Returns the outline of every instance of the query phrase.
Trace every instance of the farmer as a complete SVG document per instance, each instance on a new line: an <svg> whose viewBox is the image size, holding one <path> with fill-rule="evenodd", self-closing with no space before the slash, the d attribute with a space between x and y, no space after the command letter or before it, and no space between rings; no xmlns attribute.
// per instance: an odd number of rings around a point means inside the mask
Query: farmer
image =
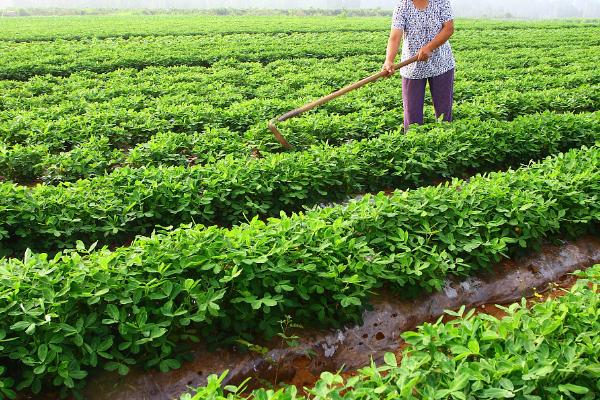
<svg viewBox="0 0 600 400"><path fill-rule="evenodd" d="M394 10L392 21L392 26L386 52L386 59L382 69L391 75L395 72L392 67L400 45L400 41L403 40L402 55L402 61L418 55L418 62L401 68L404 116L404 126L405 132L412 123L423 124L424 92L428 80L435 111L437 117L443 115L445 121L452 121L452 114L455 61L448 41L454 31L453 14L449 0L400 0L400 4Z"/></svg>

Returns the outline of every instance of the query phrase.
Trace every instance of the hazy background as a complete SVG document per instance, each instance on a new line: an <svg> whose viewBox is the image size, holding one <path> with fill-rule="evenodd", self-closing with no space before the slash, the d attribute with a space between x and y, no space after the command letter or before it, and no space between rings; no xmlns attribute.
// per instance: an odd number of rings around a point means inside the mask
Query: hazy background
<svg viewBox="0 0 600 400"><path fill-rule="evenodd" d="M0 9L11 8L39 8L48 7L71 8L120 8L129 9L136 8L159 9L195 9L218 8L232 8L307 9L311 8L328 9L380 8L391 10L397 0L0 0ZM572 17L595 18L600 18L600 0L451 0L457 16L470 17L558 18Z"/></svg>

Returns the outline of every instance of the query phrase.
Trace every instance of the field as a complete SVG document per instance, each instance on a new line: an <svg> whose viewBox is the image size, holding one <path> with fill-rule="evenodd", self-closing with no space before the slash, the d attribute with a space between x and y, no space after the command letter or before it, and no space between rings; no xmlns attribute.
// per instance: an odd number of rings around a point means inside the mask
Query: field
<svg viewBox="0 0 600 400"><path fill-rule="evenodd" d="M528 22L459 20L452 44L457 61L454 123L435 122L429 96L426 100L427 124L402 132L401 80L397 76L377 82L279 126L295 149L285 151L265 126L270 119L381 69L390 20L380 17L228 17L152 16L0 18L0 258L0 398L43 393L77 397L91 377L104 369L126 375L131 368L179 369L194 342L216 349L282 336L281 321L326 330L358 322L372 295L384 289L407 297L442 290L448 277L466 277L494 267L501 260L537 251L542 243L596 234L600 215L600 26L597 21ZM447 324L426 324L404 338L411 345L401 359L386 355L385 366L364 368L351 379L332 372L301 394L294 388L244 393L257 399L476 398L597 398L600 393L600 352L597 287L600 272L596 266L567 295L532 307L513 307L505 320L472 315ZM225 376L210 378L194 399L242 398L240 394L224 394L219 385Z"/></svg>

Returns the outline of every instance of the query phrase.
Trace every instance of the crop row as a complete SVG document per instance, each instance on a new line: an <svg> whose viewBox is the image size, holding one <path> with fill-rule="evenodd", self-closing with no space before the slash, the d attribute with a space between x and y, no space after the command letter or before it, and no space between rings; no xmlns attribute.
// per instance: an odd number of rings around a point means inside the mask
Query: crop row
<svg viewBox="0 0 600 400"><path fill-rule="evenodd" d="M454 106L453 113L454 121L495 119L509 121L517 117L545 111L560 112L582 112L598 110L600 102L599 85L589 86L584 85L576 89L566 90L559 88L529 92L510 90L478 96ZM334 145L349 140L376 137L379 133L398 129L403 120L402 107L389 110L364 110L344 115L332 115L319 111L300 118L289 120L279 125L285 131L290 143L300 148L326 140ZM434 121L433 111L426 116L426 121ZM260 124L256 127L248 127L251 133L257 128L263 128ZM308 136L305 132L312 132Z"/></svg>
<svg viewBox="0 0 600 400"><path fill-rule="evenodd" d="M55 122L32 121L27 124L25 116L13 122L0 125L0 136L9 134L8 141L18 143L13 145L0 142L0 174L5 179L24 183L40 180L51 183L70 181L103 174L121 166L162 165L201 165L225 158L228 154L247 158L254 155L281 151L281 147L264 125L270 115L275 115L293 107L293 102L258 100L244 102L223 110L201 105L163 104L155 109L125 112L117 107L85 116L65 117ZM355 111L344 109L344 103L337 106L344 114L331 113L327 108L280 125L289 141L299 149L325 142L336 146L348 141L374 137L401 129L403 119L402 108L392 102L391 108L364 104L362 109ZM570 90L559 88L542 91L523 92L510 90L478 96L457 104L454 111L455 120L482 119L511 120L518 116L548 110L558 112L584 112L600 108L600 91L597 86L584 86ZM428 114L427 121L434 121L432 112ZM217 130L210 127L226 127Z"/></svg>
<svg viewBox="0 0 600 400"><path fill-rule="evenodd" d="M125 97L101 104L82 105L81 112L68 101L45 111L5 112L6 121L0 122L0 139L9 144L46 144L53 152L64 150L93 136L107 136L115 147L127 147L147 141L151 135L162 131L193 132L208 126L222 126L242 134L257 124L262 131L267 120L300 104L308 97L292 100L257 98L237 102L229 106L221 107L205 103L202 97L196 98L190 95L181 96L173 95L150 100L141 108L131 105ZM556 110L571 110L567 106L572 102L573 111L597 110L598 84L570 89L558 87L545 90L529 91L517 89L507 89L475 96L465 90L465 100L461 100L461 94L457 92L457 105L455 116L459 118L481 115L477 108L486 109L486 115L510 118L533 111ZM401 118L403 112L397 112L401 104L395 82L389 88L384 81L357 96L350 96L345 100L333 102L317 111L314 115L380 114L392 110L396 111L396 118ZM223 90L224 98L234 89ZM529 106L525 103L530 100L534 102ZM324 136L330 135L326 130Z"/></svg>
<svg viewBox="0 0 600 400"><path fill-rule="evenodd" d="M145 166L184 166L201 165L217 161L229 155L244 158L258 155L251 143L238 133L225 129L216 129L208 128L200 133L174 132L158 133L145 143L141 143L127 151L123 151L114 147L107 136L94 136L74 146L70 151L54 154L46 144L5 146L0 143L0 180L7 180L24 183L40 181L51 184L75 181L79 179L103 175L123 166L137 168Z"/></svg>
<svg viewBox="0 0 600 400"><path fill-rule="evenodd" d="M507 315L501 319L482 314L475 316L473 311L465 313L464 309L448 314L459 318L447 323L426 323L415 332L406 332L401 336L408 345L398 359L391 353L384 357L385 363L378 367L373 364L360 370L351 377L324 372L314 386L306 389L306 395L300 395L294 386L272 391L263 389L242 393L243 387L223 391L222 382L227 374L209 376L207 386L196 389L194 395L184 394L180 400L238 400L251 398L265 400L325 400L329 399L350 400L411 399L491 399L504 398L527 399L566 398L594 398L594 393L600 392L600 342L597 333L600 329L598 316L600 280L600 264L578 274L581 279L565 294L559 298L535 304L530 311L524 302L503 308Z"/></svg>
<svg viewBox="0 0 600 400"><path fill-rule="evenodd" d="M25 82L0 81L2 92L0 99L0 121L4 122L20 118L31 119L34 115L41 119L50 120L59 118L66 114L84 114L93 111L119 107L137 111L167 103L207 104L219 108L229 107L235 103L256 99L293 100L299 102L323 95L375 71L379 68L380 60L372 56L348 57L338 62L331 59L321 60L307 59L290 61L283 60L264 66L254 63L233 66L225 63L211 68L193 67L153 68L141 71L121 70L106 74L80 73L67 78L48 77L37 77ZM580 60L558 72L555 68L495 68L491 71L481 66L465 65L461 67L456 84L456 100L462 100L493 91L514 90L539 90L557 87L572 88L586 84L597 84L599 80L595 70L598 60ZM400 79L391 79L371 85L325 106L333 112L358 109L356 103L382 107L395 100L401 84ZM521 79L524 72L529 76L526 80Z"/></svg>
<svg viewBox="0 0 600 400"><path fill-rule="evenodd" d="M130 17L116 16L83 16L79 19L67 16L48 18L19 18L18 21L2 20L0 24L2 31L0 40L15 42L50 41L58 39L77 40L87 38L138 37L203 35L207 34L262 33L282 33L325 32L380 31L389 28L390 18L372 17L351 18L327 17L320 16L303 18L282 16L254 16L234 17L186 15L155 15ZM475 25L466 21L466 25Z"/></svg>
<svg viewBox="0 0 600 400"><path fill-rule="evenodd" d="M321 16L317 17L257 16L229 17L182 15L155 15L130 17L116 16L85 16L69 17L4 19L0 20L0 40L20 42L25 41L45 41L59 39L71 39L146 36L195 35L211 33L277 33L310 32L383 31L389 28L390 17L370 17L350 18ZM460 29L481 31L491 29L495 30L566 29L573 28L578 29L594 25L594 21L571 21L527 22L503 21L459 20Z"/></svg>
<svg viewBox="0 0 600 400"><path fill-rule="evenodd" d="M245 63L233 65L224 62L209 68L199 67L153 67L140 71L130 69L101 74L86 72L73 74L67 78L47 76L35 77L23 82L11 81L0 81L0 122L19 116L25 111L33 111L49 119L64 110L73 113L84 113L86 109L119 100L115 106L138 110L148 106L159 99L175 97L182 102L203 103L218 107L225 107L237 102L259 98L273 98L300 101L304 99L323 95L379 70L381 59L375 56L353 56L341 60L323 59L280 60L264 66L257 63ZM499 67L491 70L480 65L461 64L455 87L457 100L464 100L465 95L474 96L493 91L511 89L538 90L556 87L573 88L583 84L596 84L600 82L595 68L599 59L592 58L580 60L559 70L551 67L525 68L513 68ZM382 90L389 94L401 86L400 79L391 79L383 83L376 83L338 100L333 104L357 102L378 103Z"/></svg>
<svg viewBox="0 0 600 400"><path fill-rule="evenodd" d="M230 59L240 62L253 61L267 63L280 59L303 58L341 58L357 55L380 55L385 47L386 32L347 32L343 35L333 32L264 35L260 34L209 35L183 37L179 36L149 37L139 38L23 43L0 42L0 79L24 80L36 75L67 75L79 71L107 72L122 68L144 68L150 66L192 65L209 66L223 59ZM501 53L510 51L514 58L508 65L541 65L540 59L532 54L544 49L546 57L553 57L552 66L569 61L561 44L567 33L558 31L549 36L545 30L529 30L524 38L521 32L502 31L464 32L458 31L453 45L457 52L469 52L474 56L492 52ZM600 39L592 27L576 31L569 29L568 46L573 49L586 49L589 55L597 54Z"/></svg>
<svg viewBox="0 0 600 400"><path fill-rule="evenodd" d="M118 242L136 235L149 233L158 225L175 225L191 222L206 224L235 224L256 216L276 216L281 211L301 210L304 205L315 204L325 200L339 200L352 193L379 190L392 187L403 188L429 184L438 180L471 172L504 168L574 147L593 143L598 139L600 119L598 113L581 115L545 113L519 118L513 122L464 120L449 124L422 126L406 135L400 132L385 134L373 139L354 142L337 147L326 145L314 146L302 152L270 154L258 159L243 159L231 156L206 166L158 168L121 168L108 175L56 186L42 185L30 188L8 183L0 183L0 242L3 251L20 251L27 247L46 250L72 246L77 239L90 243L97 240L106 243Z"/></svg>
<svg viewBox="0 0 600 400"><path fill-rule="evenodd" d="M65 181L102 173L116 166L139 164L138 160L160 161L148 153L161 147L176 153L161 152L167 157L162 164L187 165L190 159L194 165L217 160L232 151L247 157L255 147L262 153L277 152L282 149L265 127L267 119L298 106L298 101L272 99L254 99L241 102L225 108L216 108L206 104L183 104L176 97L160 99L152 106L140 110L119 108L117 100L83 114L71 114L67 104L56 120L49 121L32 110L0 125L0 173L4 178L26 183L46 176L46 181ZM403 115L401 105L392 100L383 82L365 95L371 94L373 103L361 102L340 102L281 125L290 141L300 148L326 141L335 145L348 141L373 137L385 132L394 131L402 126ZM454 111L455 119L490 118L510 120L518 116L542 111L581 112L596 110L600 107L600 91L597 84L590 86L583 85L574 89L557 88L535 91L508 90L471 97L466 93L467 101L458 102ZM211 128L226 128L215 130L221 134L205 136L199 133ZM191 134L188 139L181 138L184 133ZM210 136L218 139L215 143L209 141ZM432 121L434 116L430 112L427 118ZM177 145L172 140L184 141ZM225 142L225 148L218 147Z"/></svg>
<svg viewBox="0 0 600 400"><path fill-rule="evenodd" d="M85 74L67 79L55 78L34 78L18 90L6 84L2 103L7 109L0 114L0 158L0 175L7 179L24 182L43 179L49 182L74 180L103 173L119 165L138 165L141 160L158 160L158 153L166 156L164 164L202 163L220 158L231 150L248 156L251 145L264 152L272 149L273 139L264 128L264 120L299 104L292 100L286 101L260 98L285 86L284 92L293 92L299 101L330 90L336 85L341 86L349 78L364 75L373 61L351 58L334 67L321 69L314 81L309 80L307 74L291 73L291 64L287 61L274 63L266 69L250 63L252 79L263 84L248 91L248 81L241 79L237 69L217 67L212 74L202 74L205 69L184 68L181 74L170 74L171 69L139 72L124 71L90 78ZM476 117L512 118L523 113L546 110L568 110L581 111L597 109L596 89L583 87L571 92L566 89L587 83L598 83L593 61L590 70L558 77L550 75L551 68L538 72L547 76L531 75L535 83L520 84L520 80L502 81L497 77L520 76L520 70L495 70L496 79L483 83L457 81L457 102L468 99L477 105L460 104L454 114L459 118ZM292 123L289 133L301 143L310 143L320 139L306 134L318 126L322 137L336 143L336 137L366 138L374 132L396 129L401 123L401 109L385 110L398 104L389 93L399 89L400 79L378 83L330 104L308 119ZM233 142L222 150L206 141L206 136L195 132L205 129L208 125L225 126L241 135L221 130L225 138ZM558 86L555 90L529 94L520 94L506 90L519 84L519 91ZM469 70L468 66L460 72L462 78L472 79L487 73L481 68ZM294 62L312 71L317 67L316 61L303 60ZM499 94L476 99L475 94L500 90ZM128 148L139 143L129 156L115 149ZM234 86L212 85L207 82L216 80L229 82ZM579 60L575 69L582 69L587 63ZM235 98L238 102L223 110L221 104L230 104ZM330 120L325 118L328 113L339 113ZM191 138L183 140L182 133L191 133ZM313 81L325 82L330 86L315 85ZM287 85L276 84L283 76ZM206 87L212 87L212 95L207 96ZM133 83L147 82L137 89ZM361 68L348 68L358 62ZM74 147L73 151L54 155ZM209 105L216 98L216 108ZM167 86L172 92L164 95ZM252 100L241 101L244 96Z"/></svg>
<svg viewBox="0 0 600 400"><path fill-rule="evenodd" d="M105 249L82 255L76 252L60 253L53 258L27 251L23 259L0 259L0 332L2 336L0 362L17 382L17 390L30 387L38 393L45 384L73 388L85 378L93 366L127 373L129 365L141 363L167 370L178 367L183 344L200 340L221 344L240 336L250 340L255 335L274 336L284 315L291 315L296 322L308 326L329 326L359 318L370 293L384 285L404 293L439 290L448 274L465 275L490 266L521 248L538 245L546 236L560 233L575 235L589 231L600 217L600 149L574 150L520 170L475 177L466 182L458 180L442 185L386 195L382 193L347 204L263 221L257 219L230 229L207 227L182 228L135 240L131 246L110 251ZM82 242L77 249L86 252Z"/></svg>

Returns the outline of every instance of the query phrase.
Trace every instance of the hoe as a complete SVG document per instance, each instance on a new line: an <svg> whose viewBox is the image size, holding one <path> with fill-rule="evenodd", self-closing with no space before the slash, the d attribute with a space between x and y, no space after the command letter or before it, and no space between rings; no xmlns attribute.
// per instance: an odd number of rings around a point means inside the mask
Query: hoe
<svg viewBox="0 0 600 400"><path fill-rule="evenodd" d="M375 81L388 75L386 71L382 71L378 73L365 78L359 81L349 85L330 94L320 98L301 107L290 111L282 115L271 120L268 125L269 128L273 133L278 142L285 148L292 149L292 145L290 144L276 127L276 123L285 121L289 119L297 116L305 112L313 109L347 93L359 88L367 84ZM416 56L393 66L394 71L417 61Z"/></svg>

